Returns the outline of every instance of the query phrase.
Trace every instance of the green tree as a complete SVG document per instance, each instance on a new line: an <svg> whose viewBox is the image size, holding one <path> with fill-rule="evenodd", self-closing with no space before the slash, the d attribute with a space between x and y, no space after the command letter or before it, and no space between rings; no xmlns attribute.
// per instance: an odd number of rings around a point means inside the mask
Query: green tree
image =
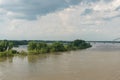
<svg viewBox="0 0 120 80"><path fill-rule="evenodd" d="M47 53L48 51L48 47L47 43L43 42L39 42L41 43L37 43L37 45L36 50L40 53Z"/></svg>
<svg viewBox="0 0 120 80"><path fill-rule="evenodd" d="M41 43L37 43L37 47L36 47L38 50L42 48L46 48L47 46L47 44L43 42L39 42Z"/></svg>
<svg viewBox="0 0 120 80"><path fill-rule="evenodd" d="M47 53L49 50L48 45L44 42L29 42L28 47L29 52L34 54Z"/></svg>
<svg viewBox="0 0 120 80"><path fill-rule="evenodd" d="M8 50L11 50L13 48L14 44L11 42L9 42L8 45Z"/></svg>
<svg viewBox="0 0 120 80"><path fill-rule="evenodd" d="M29 51L34 50L36 49L37 45L37 43L32 41L33 42L29 42L28 45L28 49Z"/></svg>
<svg viewBox="0 0 120 80"><path fill-rule="evenodd" d="M51 45L50 50L51 52L55 52L64 51L66 50L64 44L59 42L55 42Z"/></svg>
<svg viewBox="0 0 120 80"><path fill-rule="evenodd" d="M28 47L29 53L36 54L44 53L55 52L61 52L65 51L69 50L67 51L71 50L84 49L90 47L90 44L87 43L83 40L75 40L75 41L68 43L65 44L61 42L53 42L52 44L48 44L44 42L32 42L34 41L30 42L29 41Z"/></svg>
<svg viewBox="0 0 120 80"><path fill-rule="evenodd" d="M75 48L80 49L84 49L92 46L88 43L86 41L77 39L78 40L74 40L73 43L72 43Z"/></svg>
<svg viewBox="0 0 120 80"><path fill-rule="evenodd" d="M4 41L0 41L0 52L5 52L3 51L9 50L13 48L13 43L6 40L2 40Z"/></svg>

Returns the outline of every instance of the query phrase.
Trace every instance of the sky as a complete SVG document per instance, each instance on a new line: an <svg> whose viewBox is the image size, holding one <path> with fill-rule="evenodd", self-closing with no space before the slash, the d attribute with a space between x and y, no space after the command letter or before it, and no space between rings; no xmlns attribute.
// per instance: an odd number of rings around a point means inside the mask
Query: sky
<svg viewBox="0 0 120 80"><path fill-rule="evenodd" d="M0 0L0 39L17 40L68 40L83 39L88 41L103 40L109 40L107 41L113 40L120 37L120 0Z"/></svg>

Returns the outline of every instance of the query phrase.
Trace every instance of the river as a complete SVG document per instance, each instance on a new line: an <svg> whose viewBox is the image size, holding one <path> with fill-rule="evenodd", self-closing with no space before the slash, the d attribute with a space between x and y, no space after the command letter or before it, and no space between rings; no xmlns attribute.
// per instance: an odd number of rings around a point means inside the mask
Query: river
<svg viewBox="0 0 120 80"><path fill-rule="evenodd" d="M102 43L95 43L97 44L93 44L92 43L93 47L85 50L72 51L61 53L51 54L47 54L36 56L17 56L9 58L0 58L0 80L120 80L120 44L114 44L110 43L106 44Z"/></svg>

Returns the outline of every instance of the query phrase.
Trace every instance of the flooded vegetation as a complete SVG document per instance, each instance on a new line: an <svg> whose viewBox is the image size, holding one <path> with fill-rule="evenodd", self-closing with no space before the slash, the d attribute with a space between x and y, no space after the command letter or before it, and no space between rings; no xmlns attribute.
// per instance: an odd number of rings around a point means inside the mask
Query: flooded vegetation
<svg viewBox="0 0 120 80"><path fill-rule="evenodd" d="M102 43L98 43L94 44L93 42L93 47L88 49L82 50L72 51L62 52L55 54L42 54L31 56L32 55L22 56L17 56L6 58L0 58L0 80L119 80L120 78L120 63L120 44L116 43L118 44L107 43L107 44Z"/></svg>
<svg viewBox="0 0 120 80"><path fill-rule="evenodd" d="M13 41L2 40L1 42L0 40L0 57L8 57L16 55L14 54L23 55L30 55L28 54L34 55L48 53L58 52L62 52L74 50L77 50L89 48L91 47L91 44L86 42L87 41L81 40L76 40L69 42L71 43L64 44L66 43L58 42L56 41L50 44L49 44L45 42L40 42L30 41L27 45L29 46L26 46L27 48L28 51L25 50L26 48L24 50L25 45L23 48L23 46L20 48L24 51L16 51L19 50L21 49L17 49L15 50L14 46L15 48L16 44L14 42L16 41L11 42ZM19 41L19 42L24 44L24 43L23 41Z"/></svg>
<svg viewBox="0 0 120 80"><path fill-rule="evenodd" d="M91 44L86 42L87 41L81 40L75 40L71 42L66 44L59 42L53 42L52 44L48 44L44 42L29 42L28 47L29 54L41 54L45 53L58 52L62 52L74 50L77 50L89 48L91 47Z"/></svg>

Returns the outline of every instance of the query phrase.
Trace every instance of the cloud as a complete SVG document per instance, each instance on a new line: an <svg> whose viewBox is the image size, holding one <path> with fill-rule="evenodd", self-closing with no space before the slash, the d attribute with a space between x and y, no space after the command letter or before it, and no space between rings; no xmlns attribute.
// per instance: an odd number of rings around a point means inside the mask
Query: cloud
<svg viewBox="0 0 120 80"><path fill-rule="evenodd" d="M19 18L24 19L33 20L37 18L37 16L41 16L49 13L61 10L72 5L75 5L80 3L82 1L80 0L74 0L76 1L72 0L51 0L53 1L45 0L36 0L38 1L34 0L29 0L31 1L23 0L1 0L0 3L0 8L4 9L5 10L9 12L7 13L11 12L17 14L23 14L17 17L14 18Z"/></svg>
<svg viewBox="0 0 120 80"><path fill-rule="evenodd" d="M52 40L72 40L77 38L81 38L87 40L112 40L112 38L118 36L120 29L119 27L120 23L119 24L120 18L120 0L51 0L53 1L45 0L40 0L34 1L36 0L30 0L29 2L25 0L1 0L0 3L0 24L1 28L0 33L0 37L8 39L42 39L47 40L45 39ZM116 29L113 28L115 27Z"/></svg>
<svg viewBox="0 0 120 80"><path fill-rule="evenodd" d="M85 7L86 7L82 14L80 15L88 15L94 13L102 13L100 14L109 13L107 14L114 12L115 14L115 12L119 14L120 0L51 0L53 1L45 0L36 0L38 1L32 0L29 1L25 0L1 0L0 3L0 14L1 14L7 17L8 18L12 19L15 18L20 19L35 20L40 16L46 15L50 13L60 11L70 7L73 6L80 4L82 5L81 7L80 5L80 7L84 8ZM5 11L1 11L1 9L3 10ZM104 19L106 19L105 17ZM85 6L83 7L82 7L83 6ZM112 17L113 19L113 16Z"/></svg>
<svg viewBox="0 0 120 80"><path fill-rule="evenodd" d="M88 5L89 4L84 4L85 8L83 12L81 14L82 17L86 17L86 18L91 20L89 21L94 21L95 23L95 21L99 22L103 22L112 20L112 19L120 17L120 9L119 11L120 4L120 0L99 0L101 1L97 1L96 3L91 3Z"/></svg>

